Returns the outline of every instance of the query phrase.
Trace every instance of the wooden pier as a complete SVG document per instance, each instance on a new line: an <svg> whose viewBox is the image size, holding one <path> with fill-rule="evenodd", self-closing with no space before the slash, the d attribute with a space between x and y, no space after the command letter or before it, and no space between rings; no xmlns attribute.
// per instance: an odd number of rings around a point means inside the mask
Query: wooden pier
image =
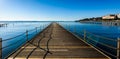
<svg viewBox="0 0 120 59"><path fill-rule="evenodd" d="M8 59L110 59L110 58L101 52L91 46L75 36L66 30L58 24L57 23L53 23L44 30L32 39L25 44L15 52L8 57Z"/></svg>

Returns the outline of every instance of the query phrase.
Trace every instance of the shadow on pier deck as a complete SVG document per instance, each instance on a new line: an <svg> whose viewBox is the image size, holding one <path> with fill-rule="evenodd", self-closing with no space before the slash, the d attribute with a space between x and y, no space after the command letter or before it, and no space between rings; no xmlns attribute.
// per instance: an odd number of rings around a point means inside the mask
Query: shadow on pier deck
<svg viewBox="0 0 120 59"><path fill-rule="evenodd" d="M14 53L10 56L9 55L8 59L111 59L104 54L92 47L78 38L76 37L72 34L63 28L59 25L55 23L53 23L45 29L42 33L40 33L36 36L30 41L29 41Z"/></svg>

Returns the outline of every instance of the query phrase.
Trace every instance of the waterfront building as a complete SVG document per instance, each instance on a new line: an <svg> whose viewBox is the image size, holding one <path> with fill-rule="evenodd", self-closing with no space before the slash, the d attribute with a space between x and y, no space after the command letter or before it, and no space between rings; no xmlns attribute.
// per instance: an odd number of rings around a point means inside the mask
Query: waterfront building
<svg viewBox="0 0 120 59"><path fill-rule="evenodd" d="M117 14L118 20L120 20L120 14Z"/></svg>
<svg viewBox="0 0 120 59"><path fill-rule="evenodd" d="M116 20L117 19L117 15L113 14L109 14L111 15L102 16L102 20Z"/></svg>

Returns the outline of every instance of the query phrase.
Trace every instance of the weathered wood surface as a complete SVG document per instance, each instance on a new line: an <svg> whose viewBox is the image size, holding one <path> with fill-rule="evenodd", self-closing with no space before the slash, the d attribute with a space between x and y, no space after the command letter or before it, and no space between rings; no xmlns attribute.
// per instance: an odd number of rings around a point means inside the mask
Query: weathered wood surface
<svg viewBox="0 0 120 59"><path fill-rule="evenodd" d="M101 53L97 51L97 50L85 43L81 40L76 37L67 31L59 25L55 23L54 23L47 28L41 33L40 33L29 42L27 43L18 50L7 59L15 59L13 58L18 59L45 59L43 58L48 59L109 59L108 57Z"/></svg>

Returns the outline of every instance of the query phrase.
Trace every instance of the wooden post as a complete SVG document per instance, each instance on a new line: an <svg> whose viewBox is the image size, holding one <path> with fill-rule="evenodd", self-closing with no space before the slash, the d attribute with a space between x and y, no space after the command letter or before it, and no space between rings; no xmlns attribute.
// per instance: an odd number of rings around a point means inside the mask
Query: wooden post
<svg viewBox="0 0 120 59"><path fill-rule="evenodd" d="M84 41L86 41L86 30L84 30Z"/></svg>
<svg viewBox="0 0 120 59"><path fill-rule="evenodd" d="M2 59L2 38L0 38L0 59Z"/></svg>
<svg viewBox="0 0 120 59"><path fill-rule="evenodd" d="M120 38L118 38L117 45L117 59L119 59L120 57Z"/></svg>
<svg viewBox="0 0 120 59"><path fill-rule="evenodd" d="M28 30L26 30L26 43L28 40Z"/></svg>

